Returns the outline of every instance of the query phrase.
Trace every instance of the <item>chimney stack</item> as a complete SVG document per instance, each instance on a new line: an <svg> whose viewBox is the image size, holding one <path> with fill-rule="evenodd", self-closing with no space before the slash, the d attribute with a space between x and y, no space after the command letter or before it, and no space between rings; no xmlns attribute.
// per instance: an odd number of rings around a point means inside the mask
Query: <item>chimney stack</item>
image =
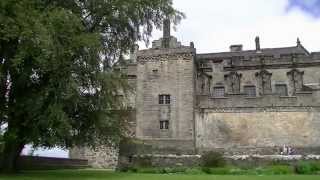
<svg viewBox="0 0 320 180"><path fill-rule="evenodd" d="M298 36L297 41L297 47L301 46L301 42Z"/></svg>
<svg viewBox="0 0 320 180"><path fill-rule="evenodd" d="M162 47L164 48L168 48L170 47L171 31L170 33L171 29L171 24L170 19L166 18L163 23L163 34Z"/></svg>
<svg viewBox="0 0 320 180"><path fill-rule="evenodd" d="M260 51L261 50L260 45L260 40L259 36L256 36L255 41L256 47L256 51Z"/></svg>
<svg viewBox="0 0 320 180"><path fill-rule="evenodd" d="M243 50L243 45L241 44L237 44L239 45L231 45L230 47L230 51L233 52L239 52Z"/></svg>

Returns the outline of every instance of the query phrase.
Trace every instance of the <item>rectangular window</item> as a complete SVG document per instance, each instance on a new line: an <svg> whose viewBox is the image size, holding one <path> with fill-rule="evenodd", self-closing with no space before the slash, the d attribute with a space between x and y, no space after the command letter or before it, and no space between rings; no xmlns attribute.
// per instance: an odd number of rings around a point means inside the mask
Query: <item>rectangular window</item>
<svg viewBox="0 0 320 180"><path fill-rule="evenodd" d="M171 103L171 99L170 95L159 95L159 104L170 104Z"/></svg>
<svg viewBox="0 0 320 180"><path fill-rule="evenodd" d="M165 104L170 104L171 99L170 96L171 95L166 95L165 98Z"/></svg>
<svg viewBox="0 0 320 180"><path fill-rule="evenodd" d="M287 87L287 85L283 84L278 84L274 87L276 87L276 93L280 96L288 96Z"/></svg>
<svg viewBox="0 0 320 180"><path fill-rule="evenodd" d="M168 130L169 128L169 121L167 120L163 121L160 121L160 129L163 130Z"/></svg>
<svg viewBox="0 0 320 180"><path fill-rule="evenodd" d="M164 104L164 95L159 95L159 104Z"/></svg>
<svg viewBox="0 0 320 180"><path fill-rule="evenodd" d="M223 87L214 87L214 91L213 96L216 97L224 97L225 95L225 88Z"/></svg>
<svg viewBox="0 0 320 180"><path fill-rule="evenodd" d="M244 86L244 92L246 96L252 97L256 97L256 87L254 86Z"/></svg>

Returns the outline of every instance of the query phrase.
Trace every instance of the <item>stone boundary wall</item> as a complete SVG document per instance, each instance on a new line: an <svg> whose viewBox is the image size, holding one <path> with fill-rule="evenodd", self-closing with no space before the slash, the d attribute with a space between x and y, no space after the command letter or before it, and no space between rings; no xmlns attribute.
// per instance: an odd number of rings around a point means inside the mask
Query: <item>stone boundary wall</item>
<svg viewBox="0 0 320 180"><path fill-rule="evenodd" d="M143 166L158 167L196 167L201 165L201 155L163 155L148 154L144 155L135 155L126 160L121 158L120 166L129 166L133 167L141 165ZM291 164L295 164L299 161L320 161L320 155L235 155L231 156L224 156L224 157L228 164L233 165L240 167L255 167L273 164L276 163Z"/></svg>
<svg viewBox="0 0 320 180"><path fill-rule="evenodd" d="M243 155L225 156L227 163L238 167L255 167L273 164L276 163L293 165L300 161L320 161L320 155L315 155L309 154L311 155Z"/></svg>
<svg viewBox="0 0 320 180"><path fill-rule="evenodd" d="M59 158L44 157L32 156L21 156L18 161L18 165L19 169L26 170L40 170L59 169L74 169L87 168L89 167L88 162L88 160L79 159Z"/></svg>
<svg viewBox="0 0 320 180"><path fill-rule="evenodd" d="M140 160L142 159L146 161L147 160L151 161L150 162L151 167L180 167L178 166L188 167L199 166L201 162L200 157L201 159L201 155L140 155L138 156L133 156L132 162L135 164Z"/></svg>
<svg viewBox="0 0 320 180"><path fill-rule="evenodd" d="M102 145L94 149L88 147L74 148L70 149L69 152L69 157L76 159L85 159L88 161L88 165L93 168L100 169L114 169L118 166L119 148L117 147L113 147L106 145Z"/></svg>

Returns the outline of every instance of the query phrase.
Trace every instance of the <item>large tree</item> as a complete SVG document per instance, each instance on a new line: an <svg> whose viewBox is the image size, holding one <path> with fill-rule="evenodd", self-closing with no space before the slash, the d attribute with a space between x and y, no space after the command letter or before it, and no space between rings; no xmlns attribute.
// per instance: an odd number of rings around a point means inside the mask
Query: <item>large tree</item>
<svg viewBox="0 0 320 180"><path fill-rule="evenodd" d="M134 45L139 40L148 40L154 27L160 27L164 18L169 18L176 22L184 15L173 8L171 0L0 0L0 124L2 128L4 150L2 154L2 170L13 171L16 167L16 162L25 144L31 144L36 147L52 147L57 146L68 148L78 145L84 145L93 146L97 143L110 143L117 142L122 135L125 126L124 109L121 102L116 95L120 89L126 89L127 85L126 80L112 70L113 65L117 63Z"/></svg>

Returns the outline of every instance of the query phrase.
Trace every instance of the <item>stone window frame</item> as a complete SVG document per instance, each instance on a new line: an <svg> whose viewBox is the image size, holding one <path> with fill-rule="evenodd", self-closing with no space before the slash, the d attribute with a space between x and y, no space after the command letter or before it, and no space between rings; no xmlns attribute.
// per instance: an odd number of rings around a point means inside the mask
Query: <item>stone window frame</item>
<svg viewBox="0 0 320 180"><path fill-rule="evenodd" d="M160 127L159 125L160 130L169 130L169 126L170 124L169 120L161 120L159 121L160 125L159 123Z"/></svg>
<svg viewBox="0 0 320 180"><path fill-rule="evenodd" d="M288 95L288 85L285 83L278 83L276 84L275 85L275 94L279 95L281 97L287 97ZM285 94L283 94L279 93L279 89L278 91L279 87L282 87L280 86L285 87Z"/></svg>
<svg viewBox="0 0 320 180"><path fill-rule="evenodd" d="M225 86L215 86L214 85L213 90L212 96L215 98L225 97L226 95L226 90ZM223 95L220 95L218 92L217 94L217 90L221 89L219 90L223 89Z"/></svg>
<svg viewBox="0 0 320 180"><path fill-rule="evenodd" d="M170 105L171 103L171 95L167 94L161 94L158 96L159 100L159 104L162 105Z"/></svg>
<svg viewBox="0 0 320 180"><path fill-rule="evenodd" d="M257 97L257 87L254 85L245 85L243 86L244 94L245 96L250 97ZM254 93L249 93L252 92ZM250 87L251 89L249 89ZM249 91L247 91L248 89ZM249 90L253 90L251 91Z"/></svg>

